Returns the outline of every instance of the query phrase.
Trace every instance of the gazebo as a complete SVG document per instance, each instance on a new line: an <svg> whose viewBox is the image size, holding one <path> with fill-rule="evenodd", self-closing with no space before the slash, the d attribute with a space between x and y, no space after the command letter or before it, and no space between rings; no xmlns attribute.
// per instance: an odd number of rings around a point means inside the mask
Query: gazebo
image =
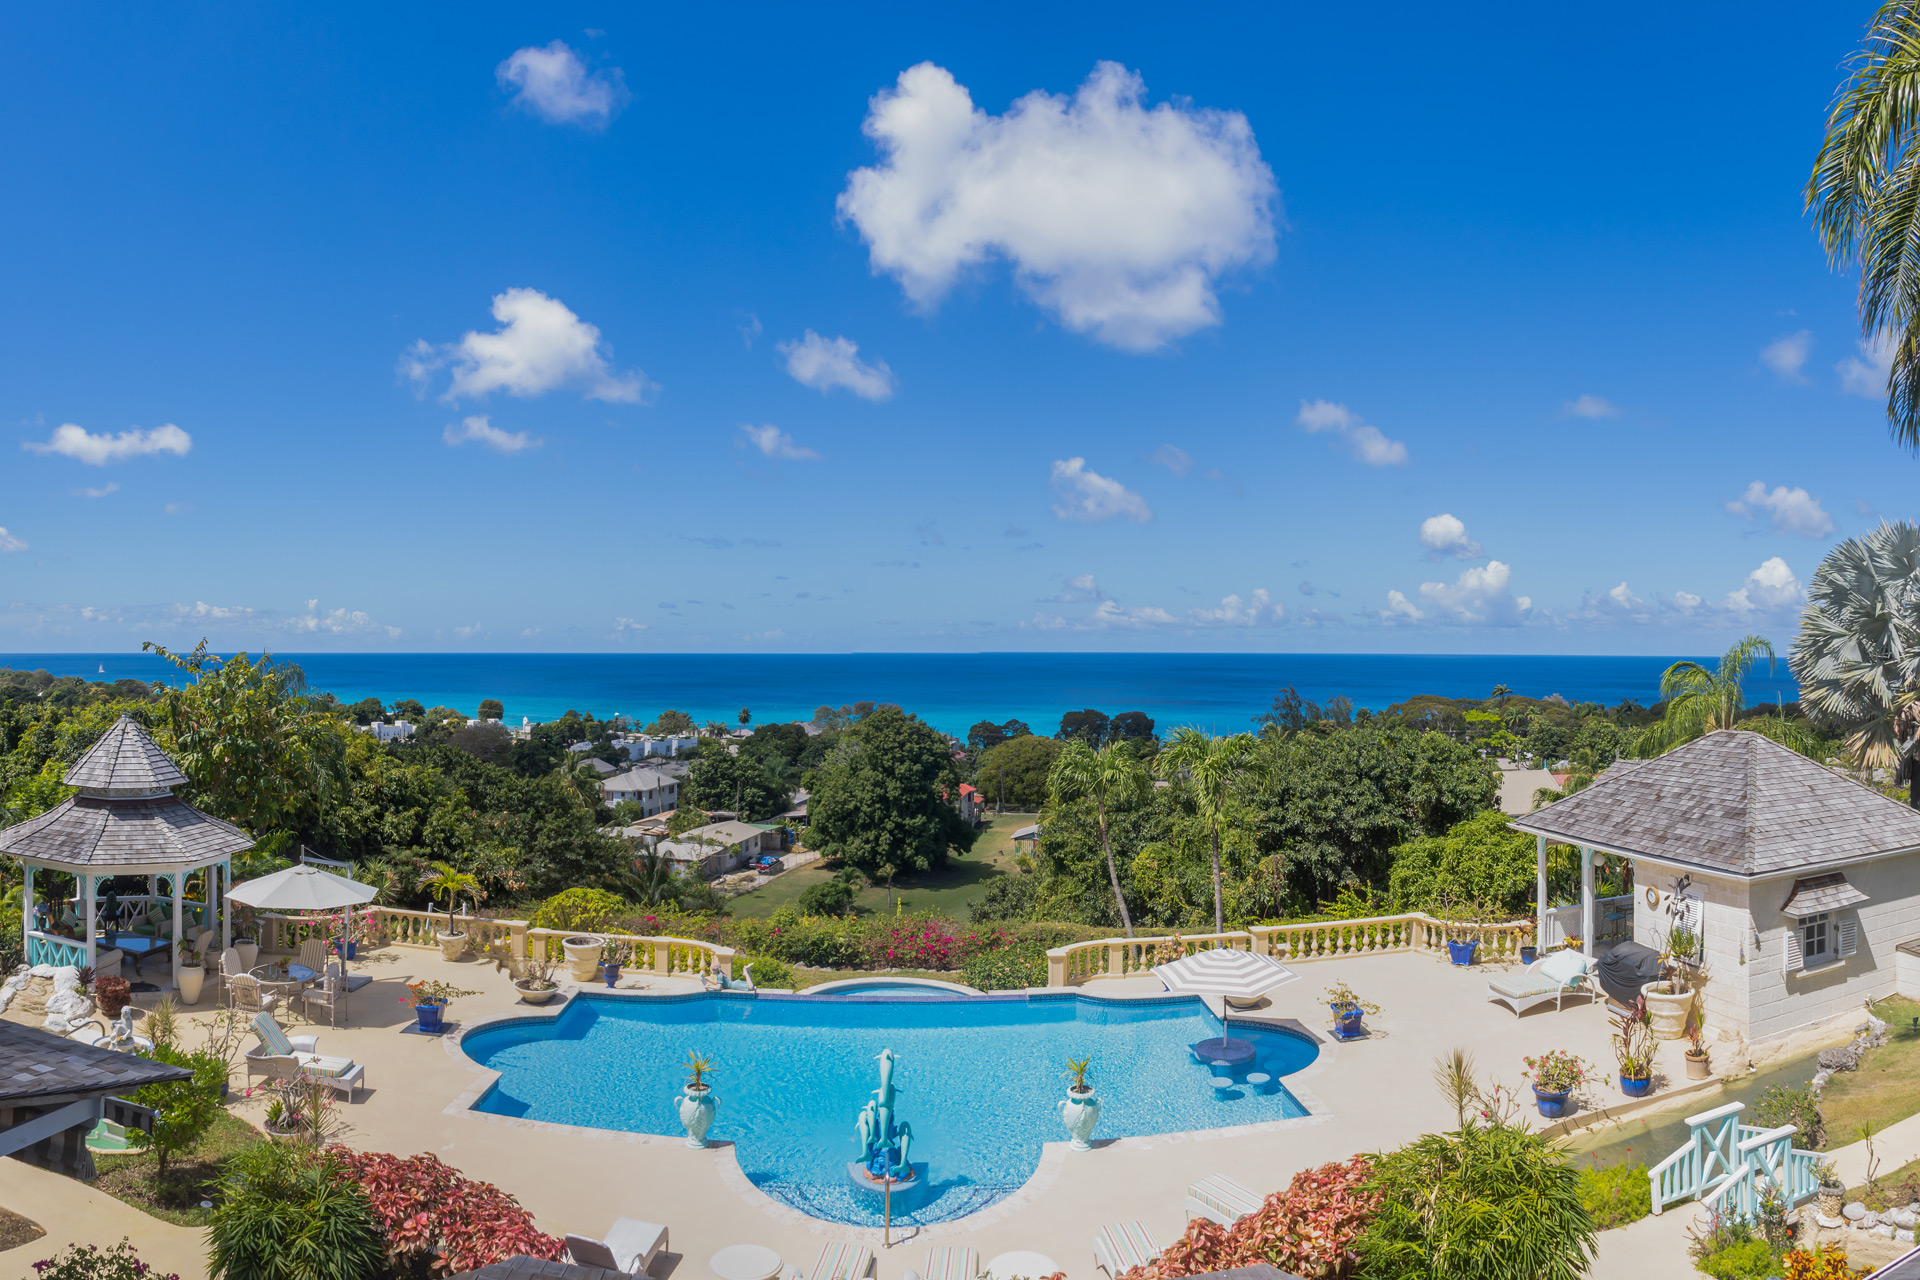
<svg viewBox="0 0 1920 1280"><path fill-rule="evenodd" d="M231 857L252 847L253 838L232 825L202 813L175 797L171 790L189 780L138 723L123 715L62 778L80 792L47 812L0 831L0 853L17 858L24 866L23 925L27 961L31 964L95 966L114 951L112 922L102 921L99 900L102 883L120 877L146 877L147 894L120 896L126 904L163 904L171 918L171 938L140 942L142 955L167 953L173 975L178 973L177 952L187 922L214 928L217 903L219 945L231 945L231 923L224 892L231 883ZM50 911L36 921L35 870L59 871L75 876L78 886L76 915L66 925ZM187 877L202 869L208 873L204 902L185 903L183 890ZM103 922L110 941L102 945Z"/></svg>

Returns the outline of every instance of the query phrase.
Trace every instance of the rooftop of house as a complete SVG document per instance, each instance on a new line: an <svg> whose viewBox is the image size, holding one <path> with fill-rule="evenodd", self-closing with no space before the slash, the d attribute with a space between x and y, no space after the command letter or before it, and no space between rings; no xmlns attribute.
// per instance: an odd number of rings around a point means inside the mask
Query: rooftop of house
<svg viewBox="0 0 1920 1280"><path fill-rule="evenodd" d="M1557 841L1657 859L1721 874L1756 879L1838 865L1886 854L1920 850L1920 813L1752 731L1715 731L1648 761L1619 761L1586 789L1514 821L1514 828Z"/></svg>
<svg viewBox="0 0 1920 1280"><path fill-rule="evenodd" d="M651 791L677 784L675 778L657 769L643 768L634 768L605 779L602 784L604 791L638 792Z"/></svg>
<svg viewBox="0 0 1920 1280"><path fill-rule="evenodd" d="M144 728L123 714L66 773L63 780L66 784L92 790L135 791L160 791L187 784L187 777L150 737Z"/></svg>
<svg viewBox="0 0 1920 1280"><path fill-rule="evenodd" d="M128 1097L145 1085L191 1078L192 1072L134 1054L121 1053L71 1040L45 1031L0 1020L0 1103L11 1105L35 1099L76 1094L123 1094Z"/></svg>
<svg viewBox="0 0 1920 1280"><path fill-rule="evenodd" d="M731 845L764 833L763 828L737 820L726 820L691 829L683 834L682 839L691 840L698 838L722 842Z"/></svg>

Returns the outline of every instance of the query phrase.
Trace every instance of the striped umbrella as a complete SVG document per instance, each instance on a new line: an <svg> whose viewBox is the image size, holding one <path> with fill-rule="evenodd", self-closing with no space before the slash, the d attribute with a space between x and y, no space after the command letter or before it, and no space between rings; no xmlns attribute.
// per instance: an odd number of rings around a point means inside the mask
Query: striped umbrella
<svg viewBox="0 0 1920 1280"><path fill-rule="evenodd" d="M1235 1000L1251 1001L1280 986L1297 978L1297 974L1272 957L1243 950L1220 948L1195 953L1182 959L1154 967L1153 971L1162 981L1167 992L1217 996Z"/></svg>

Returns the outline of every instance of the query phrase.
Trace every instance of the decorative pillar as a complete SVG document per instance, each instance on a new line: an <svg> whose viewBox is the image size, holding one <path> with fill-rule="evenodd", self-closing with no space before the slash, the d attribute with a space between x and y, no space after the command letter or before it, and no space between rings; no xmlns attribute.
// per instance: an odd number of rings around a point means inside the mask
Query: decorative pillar
<svg viewBox="0 0 1920 1280"><path fill-rule="evenodd" d="M1547 946L1548 921L1547 842L1545 835L1537 836L1536 859L1536 946L1543 952Z"/></svg>
<svg viewBox="0 0 1920 1280"><path fill-rule="evenodd" d="M96 943L97 936L96 901L98 876L88 873L80 876L83 901L82 907L85 932L86 956L86 965L91 968L95 963L98 955Z"/></svg>
<svg viewBox="0 0 1920 1280"><path fill-rule="evenodd" d="M1582 898L1582 952L1589 957L1594 956L1595 898L1593 851L1590 847L1580 846Z"/></svg>
<svg viewBox="0 0 1920 1280"><path fill-rule="evenodd" d="M34 866L28 862L24 867L23 896L23 939L33 931L34 889ZM26 949L31 952L31 944Z"/></svg>
<svg viewBox="0 0 1920 1280"><path fill-rule="evenodd" d="M220 864L220 925L222 950L232 947L231 904L227 895L231 885L231 862L229 858Z"/></svg>
<svg viewBox="0 0 1920 1280"><path fill-rule="evenodd" d="M172 904L172 936L169 949L169 972L173 985L177 988L181 965L180 950L183 944L183 916L184 876L176 871L169 879Z"/></svg>

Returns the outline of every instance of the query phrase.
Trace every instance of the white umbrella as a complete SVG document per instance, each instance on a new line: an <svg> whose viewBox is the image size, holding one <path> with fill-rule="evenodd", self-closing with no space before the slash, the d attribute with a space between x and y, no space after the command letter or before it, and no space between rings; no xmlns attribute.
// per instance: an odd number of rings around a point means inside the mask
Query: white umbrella
<svg viewBox="0 0 1920 1280"><path fill-rule="evenodd" d="M1217 996L1236 1001L1253 1001L1270 991L1297 978L1297 974L1270 956L1228 947L1198 952L1176 961L1156 966L1153 971L1169 992Z"/></svg>
<svg viewBox="0 0 1920 1280"><path fill-rule="evenodd" d="M286 911L320 911L338 909L366 903L377 895L378 888L303 864L232 886L227 893L228 900L259 910Z"/></svg>

